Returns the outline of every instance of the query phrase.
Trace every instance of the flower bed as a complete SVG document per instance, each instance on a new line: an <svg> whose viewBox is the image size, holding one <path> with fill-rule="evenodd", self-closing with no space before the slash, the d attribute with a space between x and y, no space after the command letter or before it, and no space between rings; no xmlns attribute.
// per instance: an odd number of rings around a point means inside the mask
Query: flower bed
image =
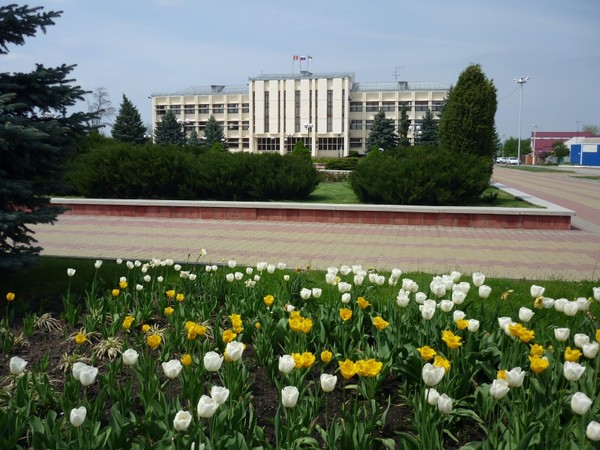
<svg viewBox="0 0 600 450"><path fill-rule="evenodd" d="M532 285L526 298L509 289L493 293L483 274L473 273L468 279L457 272L434 277L420 286L397 269L385 274L355 266L332 267L325 273L286 269L284 264L257 263L256 267L240 268L231 260L222 266L197 264L182 267L168 260L122 262L122 277L111 281L111 289L100 289L104 263L97 260L95 274L82 298L66 288L62 321L47 315L27 314L16 324L11 314L19 293L6 293L6 314L0 332L5 364L0 370L2 393L0 400L0 448L232 448L531 448L592 448L600 438L600 401L597 397L600 327L593 313L597 313L600 287L575 299L552 299L542 286ZM79 274L70 268L65 277L66 284Z"/></svg>

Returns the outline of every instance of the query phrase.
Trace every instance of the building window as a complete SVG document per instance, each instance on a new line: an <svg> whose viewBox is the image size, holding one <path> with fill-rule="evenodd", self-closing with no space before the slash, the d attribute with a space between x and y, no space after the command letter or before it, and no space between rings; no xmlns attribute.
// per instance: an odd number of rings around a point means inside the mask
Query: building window
<svg viewBox="0 0 600 450"><path fill-rule="evenodd" d="M264 93L264 131L268 133L269 131L269 100L270 98L269 93L268 91Z"/></svg>
<svg viewBox="0 0 600 450"><path fill-rule="evenodd" d="M247 149L250 147L249 138L243 138L242 141L242 148Z"/></svg>
<svg viewBox="0 0 600 450"><path fill-rule="evenodd" d="M350 147L353 148L363 148L363 139L361 138L350 138Z"/></svg>
<svg viewBox="0 0 600 450"><path fill-rule="evenodd" d="M434 101L433 100L431 109L433 113L434 112L441 111L443 102L441 101Z"/></svg>
<svg viewBox="0 0 600 450"><path fill-rule="evenodd" d="M170 110L176 115L180 115L181 113L181 105L171 105Z"/></svg>
<svg viewBox="0 0 600 450"><path fill-rule="evenodd" d="M295 93L294 105L295 111L295 116L294 121L295 127L294 131L296 132L300 132L301 131L300 126L301 128L300 119L300 90L296 90Z"/></svg>
<svg viewBox="0 0 600 450"><path fill-rule="evenodd" d="M421 111L426 111L429 109L429 105L428 101L416 101L415 104L415 110L416 112Z"/></svg>
<svg viewBox="0 0 600 450"><path fill-rule="evenodd" d="M239 104L235 103L231 103L227 104L227 112L230 113L238 113L239 111Z"/></svg>
<svg viewBox="0 0 600 450"><path fill-rule="evenodd" d="M213 114L222 114L224 111L224 105L222 104L216 104L214 105L213 106Z"/></svg>
<svg viewBox="0 0 600 450"><path fill-rule="evenodd" d="M363 103L361 102L350 102L350 112L362 112L363 110Z"/></svg>
<svg viewBox="0 0 600 450"><path fill-rule="evenodd" d="M250 112L250 108L249 103L243 103L242 106L242 113L248 113Z"/></svg>
<svg viewBox="0 0 600 450"><path fill-rule="evenodd" d="M388 112L395 112L396 105L395 102L391 101L386 101L382 102L382 110Z"/></svg>
<svg viewBox="0 0 600 450"><path fill-rule="evenodd" d="M278 152L280 149L280 140L277 138L258 138L258 151L265 152Z"/></svg>
<svg viewBox="0 0 600 450"><path fill-rule="evenodd" d="M242 130L247 131L249 130L249 121L243 121L242 124Z"/></svg>
<svg viewBox="0 0 600 450"><path fill-rule="evenodd" d="M351 120L350 123L350 130L362 130L363 128L363 121L361 120Z"/></svg>
<svg viewBox="0 0 600 450"><path fill-rule="evenodd" d="M207 123L206 121L201 121L199 122L198 123L198 131L204 131L205 128Z"/></svg>
<svg viewBox="0 0 600 450"><path fill-rule="evenodd" d="M193 115L195 112L195 105L186 105L184 108L184 113L187 115Z"/></svg>
<svg viewBox="0 0 600 450"><path fill-rule="evenodd" d="M338 151L339 153L340 148L343 148L343 138L339 138L319 138L317 143L319 151Z"/></svg>
<svg viewBox="0 0 600 450"><path fill-rule="evenodd" d="M198 106L198 110L199 114L209 114L209 105L207 104L199 104Z"/></svg>
<svg viewBox="0 0 600 450"><path fill-rule="evenodd" d="M365 122L365 126L367 130L370 130L372 128L373 120L366 120Z"/></svg>
<svg viewBox="0 0 600 450"><path fill-rule="evenodd" d="M333 114L333 90L327 90L327 132L332 132L333 130L332 122Z"/></svg>
<svg viewBox="0 0 600 450"><path fill-rule="evenodd" d="M230 131L235 131L239 130L239 122L235 121L233 121L227 123L227 129Z"/></svg>
<svg viewBox="0 0 600 450"><path fill-rule="evenodd" d="M366 105L366 112L378 112L380 108L379 104L380 103L376 101L374 102L367 102Z"/></svg>
<svg viewBox="0 0 600 450"><path fill-rule="evenodd" d="M166 113L166 106L164 105L158 105L155 107L155 111L158 116L162 115Z"/></svg>

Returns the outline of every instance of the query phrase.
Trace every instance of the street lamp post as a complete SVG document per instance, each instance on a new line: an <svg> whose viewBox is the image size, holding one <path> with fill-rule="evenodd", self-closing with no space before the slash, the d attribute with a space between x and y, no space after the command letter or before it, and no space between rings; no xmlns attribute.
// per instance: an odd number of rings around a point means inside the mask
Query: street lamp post
<svg viewBox="0 0 600 450"><path fill-rule="evenodd" d="M417 125L415 121L415 124L409 126L409 130L410 130L413 136L413 146L416 146L417 142L418 136L422 134L421 127L422 126Z"/></svg>
<svg viewBox="0 0 600 450"><path fill-rule="evenodd" d="M311 123L306 123L305 125L304 123L304 127L307 131L307 139L309 142L309 143L311 142L311 138L310 134L313 127L313 124ZM311 154L313 154L312 147L312 145L308 144L308 146L311 152Z"/></svg>
<svg viewBox="0 0 600 450"><path fill-rule="evenodd" d="M579 148L580 153L579 164L581 167L583 164L583 158L582 160L583 152L583 148L582 144ZM581 122L582 121L577 121L577 126L576 141L576 145L579 144L579 125Z"/></svg>
<svg viewBox="0 0 600 450"><path fill-rule="evenodd" d="M518 79L514 79L515 82L519 84L520 89L519 112L519 126L518 149L518 159L520 164L521 158L521 143L522 121L522 99L523 85L528 81L529 77L521 77Z"/></svg>
<svg viewBox="0 0 600 450"><path fill-rule="evenodd" d="M533 132L532 144L531 146L532 148L533 158L532 162L534 166L536 163L536 132L537 126L536 124L532 124Z"/></svg>

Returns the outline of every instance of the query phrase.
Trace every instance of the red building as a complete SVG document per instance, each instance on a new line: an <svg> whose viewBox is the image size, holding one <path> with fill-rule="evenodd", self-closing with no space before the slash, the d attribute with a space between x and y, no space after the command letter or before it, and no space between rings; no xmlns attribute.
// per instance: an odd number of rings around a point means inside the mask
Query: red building
<svg viewBox="0 0 600 450"><path fill-rule="evenodd" d="M544 164L547 155L552 152L552 145L556 142L562 142L564 143L570 139L578 137L581 138L592 137L596 137L593 133L580 131L549 132L539 131L533 131L530 136L532 152L524 157L523 164ZM535 161L534 158L534 152L535 154Z"/></svg>

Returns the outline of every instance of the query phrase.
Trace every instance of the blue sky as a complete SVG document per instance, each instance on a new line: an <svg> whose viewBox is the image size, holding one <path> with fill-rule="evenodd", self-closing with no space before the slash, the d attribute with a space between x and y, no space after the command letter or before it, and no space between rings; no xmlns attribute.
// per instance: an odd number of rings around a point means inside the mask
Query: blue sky
<svg viewBox="0 0 600 450"><path fill-rule="evenodd" d="M1 57L2 72L31 71L37 62L46 65L77 64L72 77L87 91L104 86L117 109L124 93L136 106L147 124L151 119L151 105L148 96L159 92L172 92L192 86L219 84L245 84L252 75L292 72L293 54L312 55L310 70L314 72L353 72L358 82L394 81L396 71L400 80L455 84L462 70L472 63L479 64L497 88L498 107L496 124L501 139L519 134L519 88L513 79L530 76L522 91L522 137L528 137L535 123L540 131L574 131L585 124L600 125L600 2L596 0L532 0L528 1L436 0L421 2L394 0L359 1L307 0L296 2L281 0L225 0L218 2L191 0L41 0L27 3L50 10L62 10L63 14L46 33L27 39L25 46L9 48L10 53Z"/></svg>

